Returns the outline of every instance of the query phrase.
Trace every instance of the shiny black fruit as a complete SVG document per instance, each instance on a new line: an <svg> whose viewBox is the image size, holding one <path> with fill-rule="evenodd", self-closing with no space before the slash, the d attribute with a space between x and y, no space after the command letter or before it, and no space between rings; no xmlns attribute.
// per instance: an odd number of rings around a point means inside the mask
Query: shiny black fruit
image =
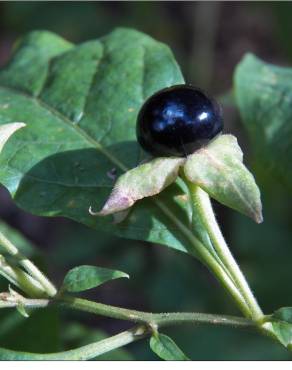
<svg viewBox="0 0 292 370"><path fill-rule="evenodd" d="M153 95L145 102L140 111L137 120L137 138L143 149L155 156L183 156L192 153L199 147L222 131L223 127L223 122L221 110L218 104L199 89L189 85L176 85L159 91Z"/></svg>

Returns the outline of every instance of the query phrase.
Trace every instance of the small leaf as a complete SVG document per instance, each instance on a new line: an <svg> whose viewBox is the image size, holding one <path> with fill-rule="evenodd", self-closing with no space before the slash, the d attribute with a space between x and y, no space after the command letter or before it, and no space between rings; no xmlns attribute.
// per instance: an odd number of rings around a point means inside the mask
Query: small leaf
<svg viewBox="0 0 292 370"><path fill-rule="evenodd" d="M127 209L133 205L138 200L155 195L159 193L173 182L174 182L178 174L179 167L183 164L184 159L180 158L157 158L145 164L143 164L127 172L119 177L114 188L107 201L100 212L96 215L104 216Z"/></svg>
<svg viewBox="0 0 292 370"><path fill-rule="evenodd" d="M28 318L29 316L29 315L26 310L24 306L22 305L24 304L18 304L16 308L17 310L23 317Z"/></svg>
<svg viewBox="0 0 292 370"><path fill-rule="evenodd" d="M72 269L67 273L64 279L62 287L62 291L73 292L79 292L94 288L110 280L121 278L129 278L129 275L123 272L115 270L93 266L83 265Z"/></svg>
<svg viewBox="0 0 292 370"><path fill-rule="evenodd" d="M282 344L286 347L290 349L292 349L292 325L288 323L279 321L280 322L272 322L272 331L273 333Z"/></svg>
<svg viewBox="0 0 292 370"><path fill-rule="evenodd" d="M150 347L154 353L164 360L171 361L187 361L189 360L171 338L163 334L156 334L151 337L150 342Z"/></svg>
<svg viewBox="0 0 292 370"><path fill-rule="evenodd" d="M186 177L192 182L199 186L215 199L219 202L244 214L252 218L258 223L262 222L262 207L260 197L260 192L256 184L253 176L248 170L242 162L243 155L235 137L231 135L221 135L206 146L198 150L193 154L188 157L184 169Z"/></svg>
<svg viewBox="0 0 292 370"><path fill-rule="evenodd" d="M19 129L25 126L25 124L21 122L16 122L12 123L8 123L1 126L0 127L0 152L1 152L5 144L12 134Z"/></svg>
<svg viewBox="0 0 292 370"><path fill-rule="evenodd" d="M277 310L273 313L272 318L277 320L286 322L292 324L292 307L283 307Z"/></svg>
<svg viewBox="0 0 292 370"><path fill-rule="evenodd" d="M271 316L271 321L263 324L263 328L271 334L276 337L277 340L287 348L292 351L292 307L282 307L274 312Z"/></svg>

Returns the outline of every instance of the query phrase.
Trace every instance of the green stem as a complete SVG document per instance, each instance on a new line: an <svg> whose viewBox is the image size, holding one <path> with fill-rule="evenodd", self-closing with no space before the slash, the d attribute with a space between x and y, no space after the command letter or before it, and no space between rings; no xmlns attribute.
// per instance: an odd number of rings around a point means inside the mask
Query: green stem
<svg viewBox="0 0 292 370"><path fill-rule="evenodd" d="M13 351L5 349L0 349L0 354L1 360L89 360L118 348L122 347L137 340L144 338L147 333L150 330L144 326L137 326L128 330L113 336L97 342L74 349L62 352L47 354L30 353L24 352Z"/></svg>
<svg viewBox="0 0 292 370"><path fill-rule="evenodd" d="M213 273L233 298L237 304L242 313L248 317L250 316L250 310L238 289L225 271L208 250L201 242L192 232L189 228L184 225L165 205L156 198L155 201L156 205L167 215L181 232L187 239L190 243L191 248L188 249L188 252L192 255L196 257L199 255L201 262L205 264L208 269Z"/></svg>
<svg viewBox="0 0 292 370"><path fill-rule="evenodd" d="M208 233L218 255L230 273L236 285L239 289L242 296L250 309L251 317L255 320L259 320L263 317L263 313L258 304L246 280L237 263L231 253L228 247L216 220L209 196L206 192L199 187L191 183L187 183L190 189L190 193L197 212L199 212L202 222Z"/></svg>
<svg viewBox="0 0 292 370"><path fill-rule="evenodd" d="M157 325L159 327L169 325L179 324L184 322L189 323L203 323L239 326L254 326L255 324L250 320L243 318L228 316L199 313L150 313L107 305L101 303L89 301L84 299L71 297L60 297L60 302L71 308L95 314L122 320L132 321L138 323L144 323Z"/></svg>
<svg viewBox="0 0 292 370"><path fill-rule="evenodd" d="M43 287L35 279L25 272L19 268L14 266L10 266L7 262L4 257L0 255L0 274L13 284L19 288L29 296L32 297L43 297L45 293Z"/></svg>
<svg viewBox="0 0 292 370"><path fill-rule="evenodd" d="M155 325L159 327L187 323L192 323L196 324L201 323L206 324L231 326L240 327L255 327L256 324L252 321L245 318L226 315L219 315L200 313L151 313L140 311L122 308L91 301L85 299L66 296L61 296L55 299L27 299L22 297L21 301L10 299L1 301L1 294L0 297L0 308L11 308L15 307L20 303L27 308L43 308L53 304L64 306L68 308L116 319L129 321L142 324Z"/></svg>
<svg viewBox="0 0 292 370"><path fill-rule="evenodd" d="M19 252L18 248L14 245L0 232L0 243L10 255L14 256L18 261L21 266L36 280L40 283L43 287L48 296L52 297L56 295L57 291L56 289L46 276L28 259Z"/></svg>

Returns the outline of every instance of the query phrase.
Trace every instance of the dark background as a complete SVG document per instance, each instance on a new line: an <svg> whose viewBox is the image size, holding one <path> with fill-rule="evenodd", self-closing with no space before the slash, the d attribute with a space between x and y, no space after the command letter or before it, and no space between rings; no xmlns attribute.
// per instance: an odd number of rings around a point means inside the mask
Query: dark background
<svg viewBox="0 0 292 370"><path fill-rule="evenodd" d="M13 44L18 37L31 30L44 29L51 30L76 43L101 36L118 26L125 26L138 29L167 44L171 47L183 71L187 82L201 87L217 97L222 97L231 89L234 68L245 52L252 52L268 62L288 66L292 64L292 3L222 2L32 2L0 2L0 65L5 64L9 57ZM68 269L81 264L90 264L119 269L130 274L131 280L112 282L87 294L92 299L120 306L150 311L197 311L215 313L238 314L233 303L209 273L196 260L161 246L140 242L119 239L90 229L66 219L36 217L23 212L14 205L7 191L3 187L0 192L0 215L3 220L20 231L34 243L44 257L38 259L56 284L60 284L63 276ZM237 135L246 155L246 160L253 169L262 191L265 222L258 226L243 216L217 205L216 209L218 218L233 252L239 261L264 311L269 313L281 306L292 306L292 259L291 196L272 174L267 174L257 161L235 108L227 104L224 108L226 131ZM37 312L25 321L18 313L2 313L0 324L0 345L16 349L43 352L57 351L87 343L105 334L112 334L128 327L128 323L71 312L60 314L52 310ZM266 339L248 331L206 326L185 326L165 330L193 360L286 360L292 357L286 350ZM120 359L156 359L147 347L147 340L131 345L123 351L108 357Z"/></svg>

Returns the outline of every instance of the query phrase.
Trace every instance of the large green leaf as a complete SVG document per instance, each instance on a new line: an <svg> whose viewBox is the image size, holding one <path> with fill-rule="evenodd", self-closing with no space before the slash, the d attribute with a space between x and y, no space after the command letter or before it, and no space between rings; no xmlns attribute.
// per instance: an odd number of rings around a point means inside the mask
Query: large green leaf
<svg viewBox="0 0 292 370"><path fill-rule="evenodd" d="M184 250L185 239L169 222L169 217L151 200L143 200L138 204L124 222L116 225L111 222L111 217L93 217L88 213L89 206L99 210L107 198L114 184L112 173L121 174L125 169L135 167L140 161L141 151L135 139L135 124L137 113L145 99L154 92L169 85L183 83L183 77L168 47L137 31L126 29L117 29L105 37L75 46L49 32L32 32L20 41L11 61L0 73L0 124L22 121L28 126L15 134L5 147L0 158L0 180L9 190L18 205L24 209L35 214L49 216L66 216L95 228L100 228L128 238L141 239L160 243ZM172 185L158 197L162 200L166 200L168 209L187 225L190 216L186 208L186 201L180 196L184 193L178 185Z"/></svg>
<svg viewBox="0 0 292 370"><path fill-rule="evenodd" d="M265 63L251 54L247 54L237 67L235 75L235 90L237 103L239 107L242 118L252 140L255 153L264 165L265 171L272 171L274 178L277 176L292 190L292 168L291 164L292 160L292 68L282 68Z"/></svg>

